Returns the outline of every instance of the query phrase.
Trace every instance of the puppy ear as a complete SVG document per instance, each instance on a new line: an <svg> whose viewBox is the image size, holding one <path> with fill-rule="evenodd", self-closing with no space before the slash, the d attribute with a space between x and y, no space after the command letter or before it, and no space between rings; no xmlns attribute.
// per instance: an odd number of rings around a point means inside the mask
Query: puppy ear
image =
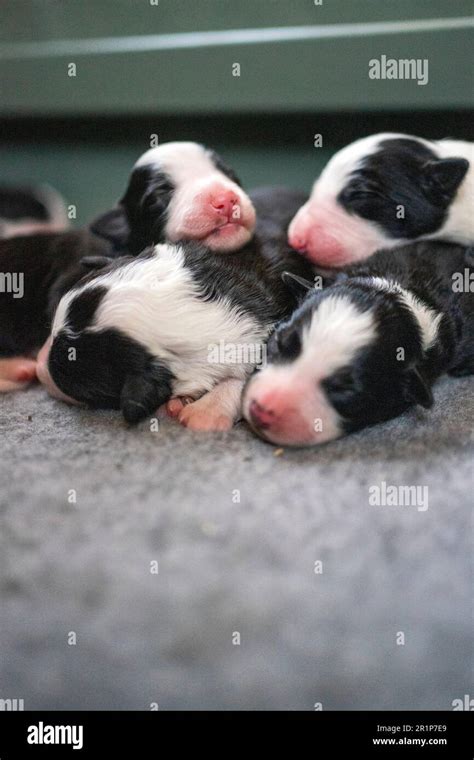
<svg viewBox="0 0 474 760"><path fill-rule="evenodd" d="M154 413L160 405L168 401L172 393L172 373L165 367L155 367L139 374L129 374L126 378L122 390L120 400L120 408L126 422L131 425L136 424Z"/></svg>
<svg viewBox="0 0 474 760"><path fill-rule="evenodd" d="M434 401L432 391L416 368L410 368L406 374L405 398L408 402L420 405L427 409L431 408Z"/></svg>
<svg viewBox="0 0 474 760"><path fill-rule="evenodd" d="M422 173L422 185L426 193L442 200L447 203L451 201L465 176L469 168L469 161L463 158L449 158L429 161L423 166Z"/></svg>
<svg viewBox="0 0 474 760"><path fill-rule="evenodd" d="M288 271L282 273L281 277L284 283L297 298L301 300L305 297L308 292L314 289L314 283Z"/></svg>
<svg viewBox="0 0 474 760"><path fill-rule="evenodd" d="M130 232L130 228L128 222L125 210L122 205L118 206L96 218L90 225L91 232L111 242L116 249L124 248L127 244Z"/></svg>

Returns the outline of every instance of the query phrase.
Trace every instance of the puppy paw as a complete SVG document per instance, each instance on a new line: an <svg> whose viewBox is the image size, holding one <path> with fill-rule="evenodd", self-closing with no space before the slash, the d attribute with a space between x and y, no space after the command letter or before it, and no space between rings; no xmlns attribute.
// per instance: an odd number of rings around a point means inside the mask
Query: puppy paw
<svg viewBox="0 0 474 760"><path fill-rule="evenodd" d="M189 397L176 397L169 400L166 404L166 409L168 416L175 418L178 417L185 406L194 400Z"/></svg>
<svg viewBox="0 0 474 760"><path fill-rule="evenodd" d="M20 357L16 357L11 359L0 359L0 392L7 392L25 389L36 377L36 361L29 359Z"/></svg>
<svg viewBox="0 0 474 760"><path fill-rule="evenodd" d="M199 431L225 431L230 430L233 426L233 419L223 413L217 408L213 408L204 401L200 400L184 406L178 416L179 423L192 430Z"/></svg>

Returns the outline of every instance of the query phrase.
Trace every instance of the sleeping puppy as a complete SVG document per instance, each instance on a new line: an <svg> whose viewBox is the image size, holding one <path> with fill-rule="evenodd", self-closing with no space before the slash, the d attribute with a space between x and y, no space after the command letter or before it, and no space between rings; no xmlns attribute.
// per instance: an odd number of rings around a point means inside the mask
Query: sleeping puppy
<svg viewBox="0 0 474 760"><path fill-rule="evenodd" d="M127 423L134 423L153 415L162 404L171 403L170 413L184 425L197 430L222 430L230 428L239 415L242 388L247 377L264 356L262 345L276 321L290 315L298 302L281 278L285 269L304 277L312 276L311 265L286 245L286 230L290 215L301 201L301 194L280 189L255 192L256 205L262 208L255 237L240 251L220 256L197 244L162 244L149 248L138 257L123 257L81 282L61 299L54 318L51 338L38 358L38 376L52 394L62 399L97 407L121 409ZM191 398L194 402L184 405L177 397Z"/></svg>
<svg viewBox="0 0 474 760"><path fill-rule="evenodd" d="M190 142L170 142L149 150L141 156L133 168L126 192L115 209L101 216L91 224L92 231L112 242L116 249L135 254L140 253L145 247L165 242L198 241L212 251L225 252L239 249L249 241L253 234L255 226L255 210L235 174L220 158L215 152L198 143Z"/></svg>
<svg viewBox="0 0 474 760"><path fill-rule="evenodd" d="M333 156L314 185L310 199L297 213L289 228L289 241L292 247L306 255L311 262L326 267L339 267L364 259L380 249L396 247L410 241L421 239L439 239L467 245L474 243L474 147L472 143L452 140L430 141L403 134L381 133L354 142Z"/></svg>
<svg viewBox="0 0 474 760"><path fill-rule="evenodd" d="M0 188L0 238L9 238L20 235L28 235L49 232L57 232L67 229L68 223L65 202L57 191L46 185L30 188L11 187L5 186Z"/></svg>
<svg viewBox="0 0 474 760"><path fill-rule="evenodd" d="M276 329L268 344L268 365L251 377L244 394L243 413L253 430L272 444L303 446L327 442L348 433L397 416L417 403L428 409L433 403L431 387L440 374L465 375L474 374L474 272L472 268L472 249L446 243L421 242L393 250L379 252L363 264L355 265L336 276L333 285L318 291L312 290L291 318Z"/></svg>

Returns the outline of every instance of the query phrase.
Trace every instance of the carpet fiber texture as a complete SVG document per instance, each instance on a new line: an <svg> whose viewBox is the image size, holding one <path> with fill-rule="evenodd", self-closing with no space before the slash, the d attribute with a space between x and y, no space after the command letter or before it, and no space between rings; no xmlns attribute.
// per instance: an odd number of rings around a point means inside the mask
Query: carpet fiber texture
<svg viewBox="0 0 474 760"><path fill-rule="evenodd" d="M452 709L452 701L472 691L472 545L474 381L443 379L436 387L436 406L429 412L414 410L403 417L318 449L278 451L255 438L242 423L226 434L195 434L166 419L155 432L148 423L127 430L118 414L70 408L47 397L41 388L0 398L1 443L0 582L0 698L23 698L25 709L149 709L154 702L162 709L316 709ZM417 504L374 505L374 486L420 486Z"/></svg>

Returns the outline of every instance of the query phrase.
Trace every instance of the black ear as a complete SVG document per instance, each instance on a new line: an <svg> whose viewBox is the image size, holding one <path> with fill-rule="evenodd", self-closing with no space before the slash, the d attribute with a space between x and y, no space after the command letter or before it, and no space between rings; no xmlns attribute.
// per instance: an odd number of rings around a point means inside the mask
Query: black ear
<svg viewBox="0 0 474 760"><path fill-rule="evenodd" d="M112 257L102 256L85 256L80 260L80 264L85 268L91 270L97 270L109 265L114 260Z"/></svg>
<svg viewBox="0 0 474 760"><path fill-rule="evenodd" d="M124 418L127 423L133 425L150 416L157 410L159 406L169 400L172 394L172 373L165 367L159 368L155 367L140 374L129 374L126 379L121 392L120 407Z"/></svg>
<svg viewBox="0 0 474 760"><path fill-rule="evenodd" d="M434 401L432 391L416 368L407 369L406 377L405 397L408 402L420 405L427 409L431 408Z"/></svg>
<svg viewBox="0 0 474 760"><path fill-rule="evenodd" d="M125 210L122 205L118 205L113 209L96 218L90 225L91 232L111 242L116 249L126 248L130 230Z"/></svg>
<svg viewBox="0 0 474 760"><path fill-rule="evenodd" d="M302 300L308 292L314 289L314 283L288 271L284 271L281 276L282 280L289 289L297 298Z"/></svg>
<svg viewBox="0 0 474 760"><path fill-rule="evenodd" d="M423 167L422 172L422 185L427 194L437 197L446 202L450 202L454 196L469 168L469 161L463 158L449 158L445 159L433 160L427 162Z"/></svg>

